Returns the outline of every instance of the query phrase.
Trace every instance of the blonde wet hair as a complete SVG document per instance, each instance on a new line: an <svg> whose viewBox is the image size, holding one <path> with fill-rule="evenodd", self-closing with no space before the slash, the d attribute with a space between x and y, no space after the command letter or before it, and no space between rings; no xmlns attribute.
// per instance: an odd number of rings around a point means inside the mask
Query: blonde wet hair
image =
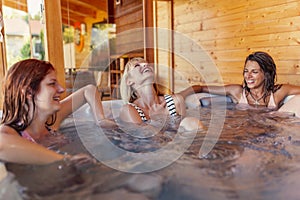
<svg viewBox="0 0 300 200"><path fill-rule="evenodd" d="M131 59L126 63L124 70L120 85L120 92L122 100L126 102L124 103L132 102L138 98L136 91L133 88L133 87L127 84L127 79L129 75L129 71L134 68L137 64L142 63L146 63L148 62L144 59L140 57L135 57Z"/></svg>

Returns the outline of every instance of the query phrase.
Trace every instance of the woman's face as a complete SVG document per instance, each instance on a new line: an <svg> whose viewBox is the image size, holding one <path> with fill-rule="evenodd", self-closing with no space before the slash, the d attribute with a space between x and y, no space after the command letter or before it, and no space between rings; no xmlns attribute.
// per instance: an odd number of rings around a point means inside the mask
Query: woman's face
<svg viewBox="0 0 300 200"><path fill-rule="evenodd" d="M154 73L153 66L148 64L147 62L140 62L142 63L137 63L134 67L130 68L128 72L128 80L132 85L132 83L135 85L142 85L146 83L153 83Z"/></svg>
<svg viewBox="0 0 300 200"><path fill-rule="evenodd" d="M43 112L44 113L51 115L58 111L61 107L60 102L60 95L64 92L64 88L57 82L57 79L55 71L51 71L51 72L47 74L43 80L41 81L39 90L36 95L35 97L36 109Z"/></svg>
<svg viewBox="0 0 300 200"><path fill-rule="evenodd" d="M249 61L251 60L247 61L245 66L244 69L244 79L248 87L248 88L252 89L254 88L258 88L264 85L264 73L260 66L259 65L256 61Z"/></svg>

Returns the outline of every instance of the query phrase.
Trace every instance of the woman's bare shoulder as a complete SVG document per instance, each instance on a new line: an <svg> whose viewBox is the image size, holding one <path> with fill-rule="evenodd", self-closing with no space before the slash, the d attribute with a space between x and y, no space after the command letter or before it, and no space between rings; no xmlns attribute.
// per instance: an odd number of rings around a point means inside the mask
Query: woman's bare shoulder
<svg viewBox="0 0 300 200"><path fill-rule="evenodd" d="M2 124L0 126L0 134L9 134L18 135L17 131L12 128L12 127Z"/></svg>
<svg viewBox="0 0 300 200"><path fill-rule="evenodd" d="M239 84L228 84L230 85L226 85L224 86L226 90L232 90L236 92L242 92L243 88L243 86Z"/></svg>

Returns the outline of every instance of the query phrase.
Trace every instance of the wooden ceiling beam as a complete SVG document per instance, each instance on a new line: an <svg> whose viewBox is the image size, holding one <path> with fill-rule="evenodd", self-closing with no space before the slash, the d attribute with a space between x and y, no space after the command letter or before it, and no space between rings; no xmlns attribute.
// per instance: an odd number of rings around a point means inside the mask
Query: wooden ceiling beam
<svg viewBox="0 0 300 200"><path fill-rule="evenodd" d="M65 17L62 16L62 23L65 25L70 26L74 26L75 22L80 21L77 19L72 19Z"/></svg>
<svg viewBox="0 0 300 200"><path fill-rule="evenodd" d="M86 17L95 18L97 17L97 12L101 10L107 12L107 0L61 0L61 7L62 21L65 25L66 24L74 25L74 22L78 22L76 21L82 22L84 21ZM3 5L19 10L26 12L28 11L27 4L27 0L2 0L3 4Z"/></svg>
<svg viewBox="0 0 300 200"><path fill-rule="evenodd" d="M75 12L83 13L83 15L88 15L92 17L96 17L97 10L101 10L107 12L107 1L105 0L97 0L99 1L93 0L61 0L61 5L62 9L69 9ZM27 12L28 11L27 4L27 0L2 0L3 4L3 5L19 10Z"/></svg>
<svg viewBox="0 0 300 200"><path fill-rule="evenodd" d="M26 12L28 11L27 4L27 0L17 0L19 1L11 0L3 0L2 3L3 1L3 5L14 9L20 10Z"/></svg>
<svg viewBox="0 0 300 200"><path fill-rule="evenodd" d="M107 1L105 0L68 0L70 3L75 4L86 7L99 9L100 10L107 12ZM63 1L67 1L65 0L60 0Z"/></svg>
<svg viewBox="0 0 300 200"><path fill-rule="evenodd" d="M76 21L80 22L84 22L86 16L81 15L72 13L69 13L63 10L62 11L62 19L66 19L64 20L68 21L68 19L73 22ZM72 25L74 24L69 23Z"/></svg>
<svg viewBox="0 0 300 200"><path fill-rule="evenodd" d="M97 9L93 8L86 7L77 5L78 4L68 3L70 4L66 3L68 2L62 1L61 2L62 11L64 11L68 12L69 9L69 13L75 14L76 12L79 15L85 16L89 16L93 18L95 18L97 15Z"/></svg>
<svg viewBox="0 0 300 200"><path fill-rule="evenodd" d="M67 14L76 16L87 17L96 18L97 14L98 13L86 13L74 10L69 9L69 10L65 8L62 8L61 11L62 13L66 13Z"/></svg>

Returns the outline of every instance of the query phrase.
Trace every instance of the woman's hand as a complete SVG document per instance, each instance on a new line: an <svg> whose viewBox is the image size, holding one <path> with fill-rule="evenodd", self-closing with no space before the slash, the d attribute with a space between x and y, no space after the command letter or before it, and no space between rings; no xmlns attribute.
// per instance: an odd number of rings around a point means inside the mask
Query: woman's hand
<svg viewBox="0 0 300 200"><path fill-rule="evenodd" d="M181 121L180 126L180 128L182 128L187 131L194 131L203 130L204 128L204 126L200 120L194 117L186 117Z"/></svg>
<svg viewBox="0 0 300 200"><path fill-rule="evenodd" d="M159 104L153 104L149 109L149 115L151 119L155 118L156 115L160 116L161 115L165 115L167 114L166 109L166 102L164 101L163 103Z"/></svg>
<svg viewBox="0 0 300 200"><path fill-rule="evenodd" d="M117 126L116 122L110 119L100 119L102 120L98 120L97 125L103 128L116 128Z"/></svg>
<svg viewBox="0 0 300 200"><path fill-rule="evenodd" d="M65 155L64 160L67 164L67 165L71 165L76 167L77 168L82 168L84 166L89 166L89 165L97 163L97 161L93 158L90 156L86 154L84 154L80 153L82 154L70 155Z"/></svg>

